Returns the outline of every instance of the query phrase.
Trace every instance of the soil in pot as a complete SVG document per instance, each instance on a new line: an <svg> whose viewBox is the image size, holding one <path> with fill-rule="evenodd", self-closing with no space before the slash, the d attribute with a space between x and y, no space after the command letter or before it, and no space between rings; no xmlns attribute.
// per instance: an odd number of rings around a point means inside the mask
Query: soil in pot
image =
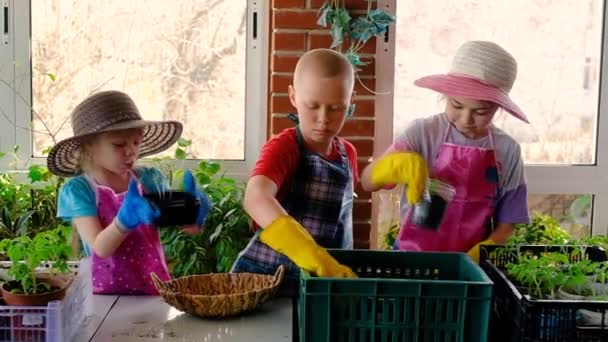
<svg viewBox="0 0 608 342"><path fill-rule="evenodd" d="M50 286L50 290L48 290L41 284L39 288L40 293L34 294L13 293L13 289L19 289L20 285L18 282L12 281L4 283L1 288L3 298L7 305L24 306L46 306L51 301L64 299L66 291L69 284L65 279L58 277L47 278L39 279L40 282L47 282Z"/></svg>

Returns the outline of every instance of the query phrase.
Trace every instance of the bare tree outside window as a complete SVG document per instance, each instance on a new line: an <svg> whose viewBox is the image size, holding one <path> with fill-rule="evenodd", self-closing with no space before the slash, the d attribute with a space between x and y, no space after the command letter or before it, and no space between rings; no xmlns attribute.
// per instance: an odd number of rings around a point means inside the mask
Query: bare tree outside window
<svg viewBox="0 0 608 342"><path fill-rule="evenodd" d="M397 1L394 112L394 127L396 135L414 119L441 112L445 105L431 91L413 86L413 80L428 74L447 72L456 49L466 40L488 40L496 42L514 55L518 62L518 76L511 94L530 119L531 125L525 125L504 112L495 119L496 124L510 133L521 144L525 162L533 164L593 164L595 160L595 136L597 117L603 2L594 0L535 1L525 0L498 1L461 0L413 1Z"/></svg>
<svg viewBox="0 0 608 342"><path fill-rule="evenodd" d="M184 124L184 137L192 140L192 153L194 158L244 160L245 114L246 21L246 2L223 0L164 1L160 0L110 1L43 0L32 2L32 68L33 108L42 120L34 116L33 125L35 131L44 131L44 124L61 139L72 134L68 115L74 106L92 92L110 89L122 90L133 97L145 119L156 120L166 119L179 120ZM38 155L53 142L46 134L34 133L34 154Z"/></svg>

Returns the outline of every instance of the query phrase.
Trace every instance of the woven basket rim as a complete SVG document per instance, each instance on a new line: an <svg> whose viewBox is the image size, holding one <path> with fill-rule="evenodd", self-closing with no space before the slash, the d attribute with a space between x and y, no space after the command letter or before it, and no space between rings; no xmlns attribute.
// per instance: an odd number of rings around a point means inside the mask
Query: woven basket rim
<svg viewBox="0 0 608 342"><path fill-rule="evenodd" d="M274 275L253 273L249 272L235 273L213 273L185 276L165 281L161 281L153 272L151 275L155 286L162 297L165 294L176 296L191 298L207 298L214 299L236 297L264 291L271 291L279 286L284 277L284 266L280 265ZM167 285L172 284L182 279L199 278L206 278L217 277L218 275L223 276L232 276L245 275L254 276L260 278L269 278L274 280L272 284L258 289L235 293L206 295L200 294L190 294L179 292L165 290L157 286L157 282Z"/></svg>

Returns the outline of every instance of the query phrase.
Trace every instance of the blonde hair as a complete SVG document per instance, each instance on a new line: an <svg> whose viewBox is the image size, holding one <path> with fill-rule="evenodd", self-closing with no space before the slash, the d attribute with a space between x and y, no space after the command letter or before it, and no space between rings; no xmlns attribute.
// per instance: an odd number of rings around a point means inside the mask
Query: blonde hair
<svg viewBox="0 0 608 342"><path fill-rule="evenodd" d="M297 62L294 72L294 87L297 88L303 74L312 74L318 77L326 78L338 76L344 76L350 90L354 89L354 69L348 58L341 53L330 49L315 49L307 52Z"/></svg>
<svg viewBox="0 0 608 342"><path fill-rule="evenodd" d="M93 158L91 150L91 147L96 140L101 136L101 133L84 137L79 139L78 154L78 173L84 173L91 170L93 166Z"/></svg>

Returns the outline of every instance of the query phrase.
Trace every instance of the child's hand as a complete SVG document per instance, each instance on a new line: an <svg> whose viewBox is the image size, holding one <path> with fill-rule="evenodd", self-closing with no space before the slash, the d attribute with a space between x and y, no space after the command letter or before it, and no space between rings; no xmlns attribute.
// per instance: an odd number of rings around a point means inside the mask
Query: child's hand
<svg viewBox="0 0 608 342"><path fill-rule="evenodd" d="M141 224L152 224L156 218L160 216L160 211L149 203L146 199L142 197L139 191L137 182L132 178L129 183L128 190L116 217L116 220L119 226L127 231L131 231Z"/></svg>
<svg viewBox="0 0 608 342"><path fill-rule="evenodd" d="M374 185L381 186L389 184L404 184L408 186L407 193L407 202L411 205L419 201L423 194L428 177L428 171L426 162L420 154L413 152L397 152L388 154L377 161L372 170L371 176L371 180Z"/></svg>
<svg viewBox="0 0 608 342"><path fill-rule="evenodd" d="M184 190L194 195L200 201L200 205L198 214L196 222L197 225L202 225L205 221L208 215L212 205L210 200L207 195L203 192L197 189L196 182L190 170L187 170L184 175Z"/></svg>

